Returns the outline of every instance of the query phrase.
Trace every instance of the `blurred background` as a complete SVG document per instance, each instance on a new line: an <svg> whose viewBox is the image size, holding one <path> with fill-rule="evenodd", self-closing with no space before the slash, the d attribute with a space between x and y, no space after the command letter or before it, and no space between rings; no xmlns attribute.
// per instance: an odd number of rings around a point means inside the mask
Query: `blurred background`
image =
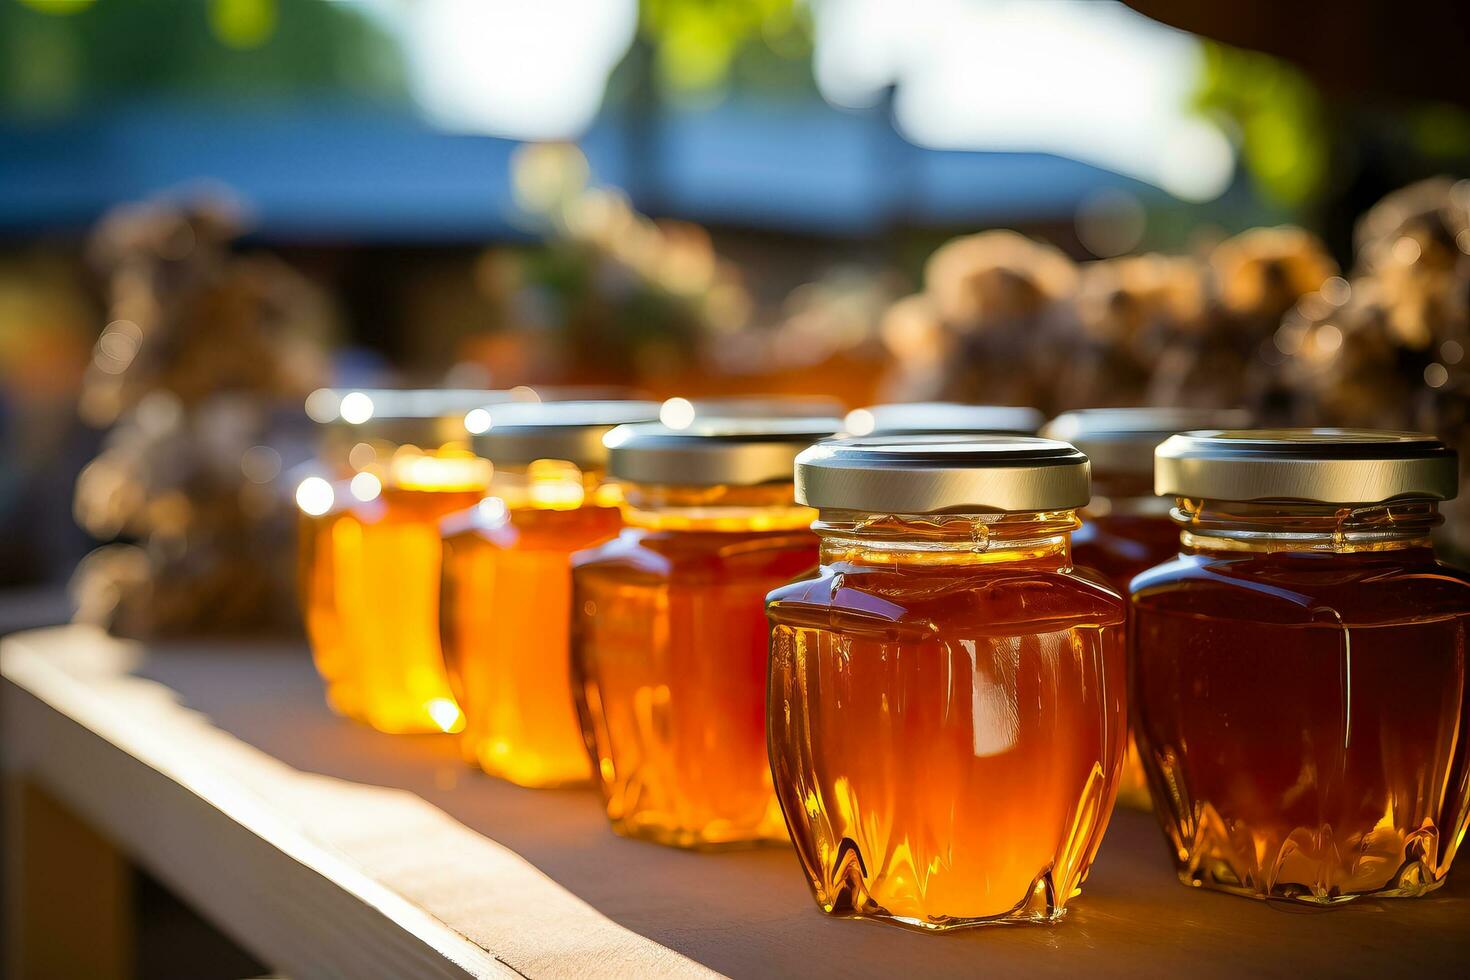
<svg viewBox="0 0 1470 980"><path fill-rule="evenodd" d="M1470 325L1470 79L1464 71L1467 6L1446 0L1416 4L1174 0L0 0L0 577L11 627L67 613L117 626L124 595L154 589L125 633L292 628L288 576L260 570L289 552L292 476L312 452L303 398L320 385L623 385L655 395L825 394L848 404L938 398L1061 409L1131 403L1248 406L1270 422L1423 428L1465 445ZM1470 536L1451 507L1450 553Z"/></svg>

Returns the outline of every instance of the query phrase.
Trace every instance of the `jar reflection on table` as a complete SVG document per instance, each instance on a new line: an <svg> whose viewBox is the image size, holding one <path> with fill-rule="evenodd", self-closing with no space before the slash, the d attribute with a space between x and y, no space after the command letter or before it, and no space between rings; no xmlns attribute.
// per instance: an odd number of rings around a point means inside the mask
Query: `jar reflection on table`
<svg viewBox="0 0 1470 980"><path fill-rule="evenodd" d="M794 505L790 466L799 450L837 430L837 420L746 420L699 420L682 432L657 426L628 426L609 434L611 475L626 482L625 529L617 539L575 557L572 664L579 713L611 822L618 833L676 846L708 848L784 840L786 833L772 787L764 733L768 641L763 606L768 590L816 566L817 549L809 510Z"/></svg>
<svg viewBox="0 0 1470 980"><path fill-rule="evenodd" d="M444 553L440 624L443 651L453 690L466 720L460 742L466 759L489 773L524 786L547 787L588 781L591 771L570 685L567 629L571 604L570 555L614 537L622 527L618 487L604 479L607 451L601 439L616 424L654 419L659 407L653 402L587 401L488 408L474 446L495 468L490 494L474 508L446 519L442 526Z"/></svg>
<svg viewBox="0 0 1470 980"><path fill-rule="evenodd" d="M821 507L822 566L818 577L774 589L767 605L771 624L769 748L777 792L816 901L828 914L878 918L929 930L1060 918L1084 881L1112 810L1126 734L1123 599L1099 578L1072 568L1068 540L1088 491L1086 460L1071 446L1046 440L997 438L962 444L948 440L834 443L808 450L797 464L801 500Z"/></svg>
<svg viewBox="0 0 1470 980"><path fill-rule="evenodd" d="M1042 436L1068 442L1088 456L1092 473L1092 498L1081 513L1082 525L1072 536L1072 554L1076 564L1099 571L1126 597L1133 576L1175 556L1179 550L1178 531L1168 515L1173 501L1153 493L1154 449L1174 433L1193 429L1238 428L1248 424L1248 414L1241 410L1153 407L1091 409L1067 412L1043 426ZM1120 804L1140 809L1151 809L1147 782L1135 741L1130 737L1118 798Z"/></svg>
<svg viewBox="0 0 1470 980"><path fill-rule="evenodd" d="M1466 644L1470 613L1470 576L1434 561L1428 534L1439 521L1435 501L1455 496L1456 462L1435 439L1411 435L1291 430L1185 435L1159 448L1159 489L1176 494L1184 554L1136 578L1133 600L1136 728L1159 815L1184 882L1253 897L1329 905L1363 896L1400 897L1422 895L1444 883L1470 814L1470 768L1467 764Z"/></svg>
<svg viewBox="0 0 1470 980"><path fill-rule="evenodd" d="M467 409L495 398L491 392L374 392L349 392L340 397L340 412L330 423L333 438L345 445L355 476L334 483L319 476L303 483L297 495L301 510L300 549L302 599L309 641L333 709L389 733L456 730L462 723L445 675L438 637L439 520L471 506L482 497L489 480L489 464L470 453L462 419Z"/></svg>

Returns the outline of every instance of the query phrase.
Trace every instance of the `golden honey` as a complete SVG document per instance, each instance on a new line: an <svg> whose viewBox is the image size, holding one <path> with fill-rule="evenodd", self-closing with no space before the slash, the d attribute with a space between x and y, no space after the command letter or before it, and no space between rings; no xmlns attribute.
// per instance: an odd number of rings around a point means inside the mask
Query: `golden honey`
<svg viewBox="0 0 1470 980"><path fill-rule="evenodd" d="M1004 922L1058 920L1081 888L1111 813L1126 741L1124 600L1096 576L1072 568L1069 543L1077 506L1087 500L1086 461L1070 445L1034 439L916 442L908 437L884 446L839 443L810 450L797 462L801 500L820 505L821 567L817 576L770 593L769 750L777 793L816 903L831 915L876 918L930 931Z"/></svg>
<svg viewBox="0 0 1470 980"><path fill-rule="evenodd" d="M573 561L572 669L579 716L612 827L620 834L680 847L713 848L785 840L786 832L772 786L765 735L768 640L763 605L767 591L816 566L817 542L809 527L813 514L792 501L791 462L802 447L836 430L836 420L749 420L697 422L686 432L635 426L613 431L610 470L628 483L624 514L628 527L614 540L577 556Z"/></svg>
<svg viewBox="0 0 1470 980"><path fill-rule="evenodd" d="M462 722L446 678L439 641L438 614L441 546L438 524L443 517L471 506L481 498L488 483L489 466L467 450L460 414L396 416L389 413L391 397L377 396L371 414L351 424L358 471L351 479L333 484L319 477L305 481L296 494L301 510L300 579L305 621L314 659L325 684L329 703L336 711L389 733L457 730ZM386 435L422 435L428 448L391 441ZM428 443L458 428L460 438Z"/></svg>
<svg viewBox="0 0 1470 980"><path fill-rule="evenodd" d="M1455 458L1429 437L1380 433L1290 430L1188 434L1160 446L1159 488L1175 494L1184 554L1137 577L1133 597L1135 728L1159 817L1185 883L1243 895L1327 906L1364 896L1413 897L1443 885L1470 816L1470 775L1465 738L1470 722L1466 690L1467 627L1470 623L1470 576L1434 561L1428 533L1439 522L1435 501L1455 496Z"/></svg>
<svg viewBox="0 0 1470 980"><path fill-rule="evenodd" d="M586 782L592 774L570 687L567 626L571 607L571 554L611 539L622 528L618 488L601 477L607 458L601 439L616 423L654 418L659 406L640 402L567 402L491 409L475 448L496 466L490 494L476 506L443 522L444 554L440 620L444 658L466 724L460 737L464 757L487 772L526 787L548 787Z"/></svg>

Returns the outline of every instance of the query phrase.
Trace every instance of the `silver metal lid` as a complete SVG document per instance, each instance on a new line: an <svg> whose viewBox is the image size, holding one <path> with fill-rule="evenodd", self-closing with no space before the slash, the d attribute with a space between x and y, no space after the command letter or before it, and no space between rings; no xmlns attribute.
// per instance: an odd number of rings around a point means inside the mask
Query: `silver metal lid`
<svg viewBox="0 0 1470 980"><path fill-rule="evenodd" d="M606 466L608 451L603 441L605 435L616 426L629 423L654 421L661 405L650 401L596 400L559 402L493 404L484 406L465 422L474 431L473 442L476 452L498 465L524 465L539 459L567 460L584 469Z"/></svg>
<svg viewBox="0 0 1470 980"><path fill-rule="evenodd" d="M539 397L530 388L503 390L449 389L320 389L307 398L307 412L314 420L349 432L361 440L383 440L399 444L436 445L469 438L463 424L466 413L483 406L518 401L534 401Z"/></svg>
<svg viewBox="0 0 1470 980"><path fill-rule="evenodd" d="M1034 435L1044 420L1042 413L1034 408L1013 406L975 405L946 402L916 402L883 404L857 409L847 414L844 423L845 432L854 437L919 434L1003 434Z"/></svg>
<svg viewBox="0 0 1470 980"><path fill-rule="evenodd" d="M1182 433L1169 438L1156 450L1155 489L1159 495L1237 501L1298 501L1333 504L1370 504L1404 498L1451 500L1458 492L1457 456L1436 438L1423 433L1321 428L1311 429L1214 430Z"/></svg>
<svg viewBox="0 0 1470 980"><path fill-rule="evenodd" d="M1250 414L1243 409L1212 409L1169 407L1125 407L1077 410L1059 415L1040 429L1040 436L1071 443L1087 455L1096 474L1111 473L1147 477L1154 472L1154 449L1172 434L1191 430L1243 428L1251 423Z"/></svg>
<svg viewBox="0 0 1470 980"><path fill-rule="evenodd" d="M799 453L816 441L832 437L841 426L836 418L694 419L687 428L674 429L658 423L622 425L609 432L604 440L609 450L608 471L614 478L638 483L683 486L752 485L792 481L794 461Z"/></svg>
<svg viewBox="0 0 1470 980"><path fill-rule="evenodd" d="M1088 458L1073 446L1055 440L1010 436L959 438L942 435L886 438L844 439L819 444L804 451L796 460L796 500L813 507L886 514L1019 512L1075 509L1087 504L1090 494Z"/></svg>
<svg viewBox="0 0 1470 980"><path fill-rule="evenodd" d="M786 418L809 419L840 415L843 410L841 402L831 397L814 395L796 396L741 396L689 399L681 397L668 398L661 406L658 419L670 428L685 430L698 419L729 419L742 418L763 419Z"/></svg>

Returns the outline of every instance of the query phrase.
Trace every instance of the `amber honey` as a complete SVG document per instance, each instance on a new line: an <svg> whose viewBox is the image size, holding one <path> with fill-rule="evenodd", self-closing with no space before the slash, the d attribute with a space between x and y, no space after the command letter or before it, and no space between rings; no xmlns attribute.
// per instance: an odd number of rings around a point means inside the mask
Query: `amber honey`
<svg viewBox="0 0 1470 980"><path fill-rule="evenodd" d="M1057 920L1080 890L1112 810L1126 738L1124 601L1097 576L1073 568L1068 535L1078 525L1073 508L1086 499L1085 461L1069 447L1042 440L1010 440L1019 453L1073 453L1035 464L1059 471L1075 466L1070 485L1040 495L1039 502L1065 506L1043 512L995 509L1026 506L1027 497L1006 494L1002 476L967 451L930 457L920 473L912 459L939 449L906 447L911 459L837 459L858 477L845 489L808 480L804 500L866 505L862 511L823 508L821 568L816 578L780 587L769 596L771 635L769 750L778 795L817 904L828 914L879 918L934 931L1010 920ZM882 487L864 495L865 472L922 482L948 467L951 477L973 466L968 487L930 484L931 494L893 501ZM946 513L892 515L882 503L906 510L925 504Z"/></svg>
<svg viewBox="0 0 1470 980"><path fill-rule="evenodd" d="M452 486L440 488L383 486L376 497L365 502L352 496L350 484L343 500L322 516L303 516L303 581L308 637L332 707L381 731L395 733L456 730L461 722L445 673L439 644L438 615L441 544L437 523L447 515L471 506L482 497L483 489Z"/></svg>
<svg viewBox="0 0 1470 980"><path fill-rule="evenodd" d="M836 429L835 421L779 424L744 419L740 424L712 423L684 437L648 428L613 450L610 466L631 480L624 512L628 526L617 538L574 558L572 670L579 715L612 826L620 834L681 847L711 848L784 840L787 834L772 786L765 732L768 641L763 598L771 589L816 566L818 541L809 528L813 513L793 503L790 462L804 445ZM635 481L677 472L683 485Z"/></svg>
<svg viewBox="0 0 1470 980"><path fill-rule="evenodd" d="M452 686L466 721L460 740L465 758L491 774L528 787L550 787L588 781L591 771L570 684L567 628L571 609L571 554L612 539L622 527L617 486L602 479L607 455L601 439L615 423L653 418L659 409L656 403L601 401L491 408L475 448L496 465L490 494L474 508L444 521L444 555L440 621L443 651Z"/></svg>
<svg viewBox="0 0 1470 980"><path fill-rule="evenodd" d="M1136 575L1179 554L1178 531L1169 516L1171 502L1153 493L1153 451L1159 443L1178 431L1211 427L1238 427L1249 423L1243 412L1195 409L1153 407L1096 409L1065 413L1047 424L1041 434L1071 443L1088 455L1092 463L1093 492L1088 505L1081 513L1083 524L1071 537L1074 563L1100 572L1122 596L1128 596L1131 582ZM1118 803L1139 809L1151 809L1147 781L1135 742L1130 738L1118 795Z"/></svg>
<svg viewBox="0 0 1470 980"><path fill-rule="evenodd" d="M573 705L568 666L566 627L571 607L570 554L611 538L622 526L617 507L594 506L568 511L524 509L510 511L491 498L492 503L450 520L444 540L442 645L453 688L467 720L461 741L465 758L488 772L524 786L545 787L585 782L592 775Z"/></svg>
<svg viewBox="0 0 1470 980"><path fill-rule="evenodd" d="M438 522L447 515L470 507L482 497L488 482L489 466L468 451L461 410L473 392L352 392L339 399L345 413L359 413L333 424L333 441L347 447L341 458L356 475L335 484L316 477L304 482L296 495L302 511L299 576L308 638L332 708L389 733L458 730L462 721L448 684L439 643L438 614L441 549ZM426 449L404 440L417 438Z"/></svg>
<svg viewBox="0 0 1470 980"><path fill-rule="evenodd" d="M1322 494L1328 501L1235 501L1183 498L1176 512L1186 553L1136 578L1133 602L1136 730L1158 813L1185 883L1251 896L1329 905L1362 896L1409 897L1429 892L1444 882L1470 814L1470 767L1467 762L1466 646L1470 612L1470 577L1435 561L1427 537L1438 518L1432 500L1454 495L1453 456L1438 475L1402 456L1420 452L1419 464L1446 460L1422 443L1349 440L1345 446L1309 446L1319 454L1383 453L1386 459L1327 459L1343 473L1359 472L1347 494L1367 496L1384 472L1409 475L1380 490L1393 501L1341 501L1343 481L1316 489L1293 473L1292 492ZM1256 461L1225 458L1205 465L1250 465Z"/></svg>

